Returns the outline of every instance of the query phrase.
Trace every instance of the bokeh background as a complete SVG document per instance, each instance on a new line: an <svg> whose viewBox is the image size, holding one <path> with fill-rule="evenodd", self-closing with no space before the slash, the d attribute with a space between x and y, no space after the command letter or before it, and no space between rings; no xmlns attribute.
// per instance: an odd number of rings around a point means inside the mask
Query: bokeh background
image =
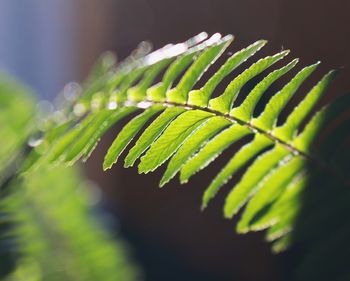
<svg viewBox="0 0 350 281"><path fill-rule="evenodd" d="M285 49L292 49L291 57L299 57L302 65L310 64L318 60L323 62L309 84L306 83L304 90L331 68L344 68L336 84L329 89L328 97L339 95L350 89L350 37L349 18L350 4L348 0L327 1L295 0L179 0L175 1L165 0L54 0L50 1L34 0L23 1L15 0L1 0L0 5L0 69L4 69L30 85L42 99L52 100L68 81L82 81L99 55L106 50L113 50L121 60L142 40L148 40L157 48L169 43L182 41L202 31L234 34L236 38L228 52L236 51L259 39L270 40L260 55L270 54ZM261 234L236 235L233 221L223 220L221 208L225 193L221 194L205 212L199 212L200 200L204 188L212 176L229 157L229 153L222 156L213 167L196 176L188 185L180 186L175 180L160 191L157 187L161 171L151 175L138 176L136 168L124 170L121 163L106 173L102 172L103 155L117 133L117 128L113 128L102 141L85 167L87 176L98 183L105 195L105 208L117 218L124 236L131 244L134 257L144 269L146 280L154 281L163 280L175 281L250 280L288 280L294 267L294 261L302 249L296 249L280 255L272 255ZM229 190L230 184L224 189Z"/></svg>

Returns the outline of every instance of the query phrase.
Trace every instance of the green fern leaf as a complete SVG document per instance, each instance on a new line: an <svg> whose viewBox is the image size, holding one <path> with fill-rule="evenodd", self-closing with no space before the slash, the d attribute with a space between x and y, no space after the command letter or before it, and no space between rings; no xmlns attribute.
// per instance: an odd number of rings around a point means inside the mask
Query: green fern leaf
<svg viewBox="0 0 350 281"><path fill-rule="evenodd" d="M141 157L141 161L138 167L140 173L147 173L154 170L159 166L165 162L180 146L186 139L188 137L196 131L209 117L213 116L213 114L206 112L198 110L192 110L194 111L189 111L182 114L169 125L161 136L152 144L150 148L145 155Z"/></svg>
<svg viewBox="0 0 350 281"><path fill-rule="evenodd" d="M219 41L213 46L208 48L200 55L186 72L176 87L168 92L167 95L168 100L172 102L183 103L187 102L189 92L200 78L202 74L206 71L210 64L212 64L228 46L233 39L233 36L227 36ZM215 34L212 38L216 41L216 38L214 39Z"/></svg>
<svg viewBox="0 0 350 281"><path fill-rule="evenodd" d="M286 148L282 146L276 145L276 147L260 156L256 160L249 168L244 175L241 180L229 194L226 200L224 211L225 217L232 218L242 206L246 203L250 196L257 192L260 187L260 183L268 173L282 161L290 153Z"/></svg>
<svg viewBox="0 0 350 281"><path fill-rule="evenodd" d="M311 186L322 184L326 193L332 185L344 187L348 181L347 171L349 166L348 139L348 118L344 114L350 107L350 95L344 95L325 106L310 117L311 113L335 76L335 71L328 72L286 117L285 122L277 127L277 121L285 117L283 110L308 77L317 69L319 62L302 69L269 99L260 115L255 117L256 106L273 84L297 66L297 58L275 70L269 70L287 55L289 50L265 57L248 66L227 85L225 91L216 97L214 93L220 83L264 46L266 41L260 40L235 53L199 88L197 84L205 72L228 47L233 39L231 35L222 37L218 33L206 40L206 34L201 34L183 43L170 45L148 54L141 48L138 56L128 59L113 71L105 69L102 77L92 79L84 89L82 96L65 110L67 125L53 122L44 133L42 145L38 146L29 163L57 163L63 161L70 165L80 158L87 160L99 140L116 122L137 110L142 111L123 127L106 154L103 168L109 170L134 138L136 143L129 151L125 159L124 167L131 167L140 158L138 173L147 173L155 170L169 160L166 170L160 182L161 187L179 173L181 183L187 182L193 175L206 167L234 142L234 152L227 164L218 173L205 191L202 201L203 210L224 185L237 174L243 174L227 196L224 211L225 217L231 218L246 205L237 227L238 233L267 229L267 241L274 241L273 249L279 252L298 240L312 241L312 237L302 232L293 233L298 215L302 211L308 214L306 220L321 221L313 209L304 207L301 200L312 190ZM245 97L240 90L263 72L264 76ZM330 204L323 192L316 190L317 194L310 204ZM339 211L329 212L330 218L335 218ZM253 137L249 143L242 145L247 136ZM345 194L344 190L339 188L339 194ZM60 125L62 129L54 133Z"/></svg>
<svg viewBox="0 0 350 281"><path fill-rule="evenodd" d="M268 227L275 224L284 217L284 213L290 211L297 213L300 207L297 198L301 194L302 190L305 185L307 179L305 175L301 173L295 176L291 182L287 185L284 191L278 198L266 213L257 218L251 223L250 228L253 230L260 230ZM293 208L290 207L293 206Z"/></svg>
<svg viewBox="0 0 350 281"><path fill-rule="evenodd" d="M259 117L253 120L252 123L255 126L266 131L271 130L275 126L278 117L283 108L301 85L306 78L315 70L319 63L306 67L299 72L281 91L273 96L267 104L264 110Z"/></svg>
<svg viewBox="0 0 350 281"><path fill-rule="evenodd" d="M119 156L134 137L149 119L159 112L165 108L161 106L155 106L148 109L130 121L122 130L112 144L107 153L104 160L103 167L104 170L110 169L113 164L117 161Z"/></svg>
<svg viewBox="0 0 350 281"><path fill-rule="evenodd" d="M121 108L120 110L112 111L114 113L107 117L109 118L104 120L102 124L92 135L84 149L83 154L83 161L86 161L90 156L97 144L100 139L108 129L109 129L119 121L129 115L135 111L135 108L129 107L125 107L127 108Z"/></svg>
<svg viewBox="0 0 350 281"><path fill-rule="evenodd" d="M245 127L235 124L230 127L219 134L214 138L207 143L201 150L182 167L180 175L180 179L181 183L187 182L190 177L195 173L204 168L217 157L218 157L220 153L230 145L235 142L239 140L251 132Z"/></svg>
<svg viewBox="0 0 350 281"><path fill-rule="evenodd" d="M292 139L301 123L312 109L315 105L322 95L326 90L332 80L334 79L335 71L331 71L322 78L319 82L306 96L303 100L293 111L288 117L285 123L281 127L274 129L274 134L281 139L285 141Z"/></svg>
<svg viewBox="0 0 350 281"><path fill-rule="evenodd" d="M230 113L230 115L247 122L252 118L255 107L261 97L265 92L274 82L293 68L297 64L298 60L297 58L285 66L279 69L272 72L268 75L260 82L259 82L244 100L242 104L238 107L233 108Z"/></svg>
<svg viewBox="0 0 350 281"><path fill-rule="evenodd" d="M270 56L260 60L234 79L228 86L222 95L209 101L209 106L213 109L223 113L228 113L232 108L232 106L240 90L244 84L254 77L259 74L278 61L287 55L290 51L284 51L280 53L273 56Z"/></svg>
<svg viewBox="0 0 350 281"><path fill-rule="evenodd" d="M208 81L202 88L198 90L194 90L189 93L188 103L192 105L201 106L206 107L212 94L214 90L220 82L236 68L250 57L254 55L258 51L268 42L264 40L260 40L252 44L246 48L236 53L229 58L225 63Z"/></svg>
<svg viewBox="0 0 350 281"><path fill-rule="evenodd" d="M125 167L131 167L138 158L152 143L154 141L159 137L167 126L178 116L186 110L183 108L176 107L172 107L166 109L163 113L158 116L150 126L146 128L144 132L137 141L135 145L129 152L125 160Z"/></svg>
<svg viewBox="0 0 350 281"><path fill-rule="evenodd" d="M256 135L255 139L250 143L241 148L241 150L236 153L232 158L214 179L205 192L203 197L202 210L206 207L210 199L212 199L216 194L221 186L225 184L234 174L236 172L250 160L254 158L257 154L267 147L273 144L271 140L262 135Z"/></svg>
<svg viewBox="0 0 350 281"><path fill-rule="evenodd" d="M269 207L282 193L287 185L294 177L298 173L304 168L305 163L301 157L290 157L289 161L285 164L281 165L273 171L272 175L265 180L259 190L250 201L247 205L245 210L241 219L237 225L237 232L244 233L249 231L250 222L254 219L254 217L259 215L259 212L263 212L264 209Z"/></svg>
<svg viewBox="0 0 350 281"><path fill-rule="evenodd" d="M350 95L346 94L338 98L334 101L323 108L315 114L313 118L309 121L304 130L294 139L293 144L295 147L304 152L308 152L310 150L310 146L315 138L322 128L322 126L326 126L338 116L339 116L349 108L350 104Z"/></svg>
<svg viewBox="0 0 350 281"><path fill-rule="evenodd" d="M206 141L226 127L231 123L228 120L222 117L212 117L206 122L195 132L190 136L189 136L180 148L176 153L171 159L165 172L160 182L160 186L162 186L175 176L175 175L181 168L183 164L187 162L190 158Z"/></svg>

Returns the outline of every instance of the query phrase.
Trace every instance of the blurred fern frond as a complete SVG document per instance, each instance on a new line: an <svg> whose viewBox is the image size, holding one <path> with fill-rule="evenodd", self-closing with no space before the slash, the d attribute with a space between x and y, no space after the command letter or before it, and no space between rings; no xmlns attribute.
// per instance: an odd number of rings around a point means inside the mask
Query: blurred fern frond
<svg viewBox="0 0 350 281"><path fill-rule="evenodd" d="M106 226L97 222L104 217L93 213L98 198L91 191L91 187L75 168L56 167L55 171L43 168L23 178L19 177L17 171L30 150L31 141L35 140L29 137L35 129L39 126L38 121L34 114L36 101L30 91L3 73L0 77L0 129L1 135L0 158L0 280L14 281L29 280L37 281L42 280L75 280L138 280L140 276L140 270L129 259L127 246L120 238L111 236L106 230Z"/></svg>
<svg viewBox="0 0 350 281"><path fill-rule="evenodd" d="M18 167L17 158L20 158L29 135L31 131L30 127L35 106L35 101L30 91L5 73L1 73L0 78L0 172L0 236L0 278L5 276L15 269L19 251L17 241L17 236L12 234L15 227L15 223L12 215L12 210L9 210L4 202L4 198L11 197L11 191L7 188L16 173Z"/></svg>
<svg viewBox="0 0 350 281"><path fill-rule="evenodd" d="M56 170L41 170L32 174L20 183L14 182L12 194L2 203L11 215L11 221L16 223L11 233L15 238L19 253L16 269L6 280L11 281L28 280L28 276L33 280L60 280L64 281L71 280L137 280L140 276L140 270L129 259L127 246L118 237L114 238L104 230L103 216L93 213L98 195L91 185L86 182L75 168L56 167Z"/></svg>

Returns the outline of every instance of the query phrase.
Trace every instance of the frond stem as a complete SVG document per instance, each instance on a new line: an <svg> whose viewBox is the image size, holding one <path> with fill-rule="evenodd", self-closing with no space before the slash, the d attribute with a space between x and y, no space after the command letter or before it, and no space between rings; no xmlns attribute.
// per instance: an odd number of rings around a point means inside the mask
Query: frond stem
<svg viewBox="0 0 350 281"><path fill-rule="evenodd" d="M125 101L126 106L135 106L141 109L145 109L154 105L162 105L166 107L180 107L191 110L200 110L214 114L216 116L220 116L227 119L233 123L237 123L250 129L253 133L257 132L272 140L273 142L281 144L283 146L294 154L304 157L307 161L315 163L318 166L338 176L345 185L349 185L343 175L339 174L339 172L332 166L328 164L320 158L310 154L302 151L298 149L289 143L282 140L276 136L271 132L263 130L255 126L249 122L244 121L238 118L207 107L203 107L194 105L165 101L157 101L146 99L141 102L137 102L130 100Z"/></svg>

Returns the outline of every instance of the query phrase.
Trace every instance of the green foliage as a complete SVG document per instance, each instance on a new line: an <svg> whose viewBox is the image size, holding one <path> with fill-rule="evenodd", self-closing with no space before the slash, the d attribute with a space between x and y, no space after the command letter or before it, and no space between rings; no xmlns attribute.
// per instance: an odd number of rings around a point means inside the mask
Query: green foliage
<svg viewBox="0 0 350 281"><path fill-rule="evenodd" d="M1 136L0 141L0 193L1 199L10 196L7 187L17 166L17 160L23 153L22 145L25 144L31 130L30 125L35 106L34 98L31 95L29 90L19 84L3 72L0 76L0 132ZM15 267L19 249L18 249L15 236L10 234L15 226L14 222L11 216L11 211L4 205L2 200L0 200L0 278L10 273Z"/></svg>
<svg viewBox="0 0 350 281"><path fill-rule="evenodd" d="M6 280L12 281L31 280L110 280L136 280L138 276L138 269L128 261L127 248L122 242L113 238L104 230L104 226L96 221L98 217L93 217L92 209L99 197L98 190L83 180L76 169L57 167L53 170L39 170L20 181L13 182L14 193L3 201L4 208L12 214L12 220L16 222L16 226L12 231L13 236L17 237L17 243L21 252L15 271ZM103 215L98 219L103 220Z"/></svg>
<svg viewBox="0 0 350 281"><path fill-rule="evenodd" d="M35 101L29 89L22 86L15 80L4 73L1 73L0 78L0 132L2 137L0 139L0 182L3 182L5 176L4 171L10 162L15 158L16 154L20 152L21 148L26 141L32 129L31 124L33 113L35 109Z"/></svg>
<svg viewBox="0 0 350 281"><path fill-rule="evenodd" d="M29 150L28 144L36 144L35 135L29 137L39 124L34 116L35 102L34 96L29 95L29 91L4 73L0 78L0 98L1 102L0 127L1 137L0 180L0 280L14 281L29 280L37 281L42 280L65 280L137 280L140 275L139 269L129 261L127 248L119 237L112 237L106 230L106 225L98 223L98 219L103 221L104 217L100 213L93 214L100 197L97 189L87 182L75 168L66 168L61 166L50 169L42 167L38 170L23 177L18 176L18 171ZM47 139L53 140L69 127L64 125L53 129Z"/></svg>
<svg viewBox="0 0 350 281"><path fill-rule="evenodd" d="M167 46L152 53L129 58L114 69L108 68L84 87L82 95L64 113L64 123L57 120L44 129L41 143L33 149L22 171L28 173L48 164L72 164L80 159L86 160L105 131L122 118L133 114L133 118L121 131L107 152L103 165L104 170L111 168L129 144L133 144L125 158L125 167L133 166L140 157L138 169L141 174L153 171L170 159L160 185L162 186L179 173L181 182L187 182L190 177L206 167L233 144L237 148L231 158L209 185L204 194L202 208L206 206L232 177L242 175L229 192L224 205L224 216L230 219L246 205L236 229L241 233L266 229L266 239L273 242L273 250L282 251L296 243L308 243L315 239L316 250L311 246L308 250L323 251L316 247L324 242L325 236L313 237L303 229L317 221L319 207L329 204L326 194L330 187L337 186L338 196L344 195L344 203L349 195L345 188L349 181L346 172L349 166L348 153L342 154L348 144L348 117L343 116L350 107L350 98L348 94L336 99L315 113L317 103L333 79L335 71L331 71L322 78L290 113L284 121L282 113L293 96L318 66L319 62L302 69L276 93L271 97L260 114L256 114L262 97L268 98L268 89L296 66L298 59L293 60L276 70L269 70L272 66L286 57L290 51L285 51L257 60L232 79L222 94L216 93L217 88L232 71L261 49L267 42L261 40L233 54L201 88L195 88L202 75L224 51L232 40L232 36L221 37L218 33L205 41L203 33L183 43ZM316 276L331 279L334 265L329 265L330 272L319 266L312 272L305 273L311 281ZM332 230L332 241L346 227L345 220L335 220L340 221ZM264 76L247 95L239 99L246 84L259 79ZM329 214L328 219L333 222L340 212L333 203L334 214ZM307 263L317 262L317 257L310 253ZM344 251L344 258L350 258L350 251ZM324 146L329 148L327 156L323 153ZM136 54L145 53L141 48ZM306 222L300 221L301 213ZM322 190L314 190L321 184ZM347 206L345 202L341 214Z"/></svg>
<svg viewBox="0 0 350 281"><path fill-rule="evenodd" d="M306 163L317 166L322 162L305 147L305 141L310 143L316 136L315 131L321 122L319 116L315 122L315 117L307 124L304 130L301 126L333 78L334 71L327 74L309 93L291 113L282 125L276 125L281 112L301 85L317 67L319 63L303 68L281 90L271 97L261 114L255 118L253 113L257 104L270 85L295 66L297 59L279 69L267 74L248 94L240 105L235 105L235 101L242 87L249 81L286 56L290 51L285 51L259 60L233 79L221 95L210 98L218 84L238 66L264 46L266 41L261 40L234 54L224 64L200 90L192 89L203 73L218 57L232 40L231 36L222 38L216 33L210 38L193 46L193 40L173 46L169 46L138 59L127 67L120 67L105 85L117 85L112 89L101 86L96 95L102 100L98 107L93 107L94 95L90 97L91 104L82 120L73 115L68 116L77 124L58 138L45 152L50 162L56 161L71 164L88 150L89 154L95 143L113 122L104 123L111 114L107 109L114 113L123 113L123 117L141 109L140 113L123 128L107 152L103 167L108 170L115 163L128 144L135 138L145 124L150 123L144 130L126 157L125 166L130 167L140 156L139 173L147 173L161 166L166 160L171 159L161 182L162 186L180 171L181 182L185 182L198 171L204 168L231 145L249 135L254 135L254 140L240 148L208 188L203 199L203 207L236 172L243 169L249 161L253 161L239 182L228 195L225 205L225 216L231 217L260 190L266 181L276 182L275 178L279 179L284 167L295 158L300 159L305 170ZM167 68L160 83L156 83L157 76L163 68ZM177 85L171 88L173 81L187 67ZM77 107L87 100L84 93L74 106ZM259 200L260 205L255 207L256 212L264 208L266 203ZM251 223L247 221L242 231L250 230ZM325 108L314 116L322 115ZM153 99L156 90L157 98ZM153 117L161 112L158 118ZM92 141L88 146L87 140ZM287 184L280 184L285 188ZM112 121L118 122L119 118Z"/></svg>

